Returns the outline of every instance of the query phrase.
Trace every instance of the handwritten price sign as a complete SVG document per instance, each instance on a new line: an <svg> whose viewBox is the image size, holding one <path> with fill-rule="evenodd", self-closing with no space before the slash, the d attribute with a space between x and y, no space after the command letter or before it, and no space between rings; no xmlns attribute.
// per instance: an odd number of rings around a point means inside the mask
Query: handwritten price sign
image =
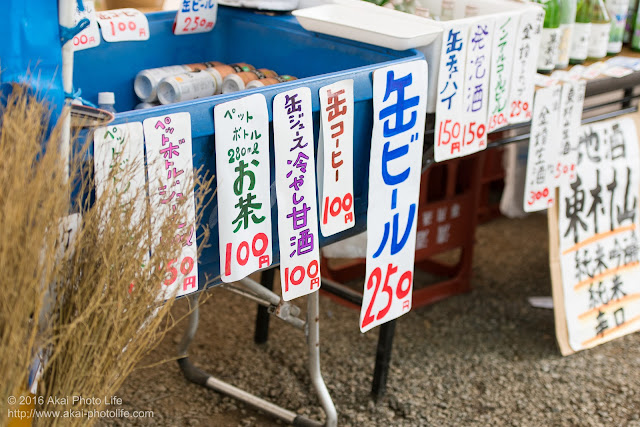
<svg viewBox="0 0 640 427"><path fill-rule="evenodd" d="M467 131L463 132L464 119L463 112L465 68L469 37L469 23L445 22L447 26L444 31L438 79L436 114L436 133L435 160L439 162L462 156L463 140Z"/></svg>
<svg viewBox="0 0 640 427"><path fill-rule="evenodd" d="M423 60L395 65L376 70L373 76L373 99L374 115L369 172L369 208L367 218L367 242L366 277L360 321L360 330L364 332L376 326L394 319L408 312L411 306L419 194L426 108L428 78L427 63Z"/></svg>
<svg viewBox="0 0 640 427"><path fill-rule="evenodd" d="M325 237L330 236L355 226L353 195L353 141L354 111L353 80L345 80L320 88L319 93L321 110L320 143L318 150L318 173L323 173L322 177L318 177L321 211L321 231Z"/></svg>
<svg viewBox="0 0 640 427"><path fill-rule="evenodd" d="M554 188L553 171L556 160L556 148L558 144L558 119L562 89L561 85L540 89L536 92L531 129L531 135L528 154L525 187L524 212L532 212L545 209L553 204L555 193Z"/></svg>
<svg viewBox="0 0 640 427"><path fill-rule="evenodd" d="M511 12L497 15L496 18L494 29L491 69L490 86L491 95L488 101L488 132L505 127L508 123L507 119L508 111L508 98L510 91L511 76L515 53L515 37L518 27L520 14Z"/></svg>
<svg viewBox="0 0 640 427"><path fill-rule="evenodd" d="M99 24L102 29L102 34L106 42L139 41L149 40L149 25L146 16L141 12L132 8L119 9L104 11L97 13L97 19Z"/></svg>
<svg viewBox="0 0 640 427"><path fill-rule="evenodd" d="M101 40L100 32L96 18L95 6L93 0L86 0L84 3L84 11L80 11L76 5L75 20L76 26L82 19L87 18L90 22L89 26L73 37L72 43L74 51L78 51L98 46Z"/></svg>
<svg viewBox="0 0 640 427"><path fill-rule="evenodd" d="M173 31L175 35L192 34L212 31L216 22L217 14L217 1L213 0L188 0L182 1L182 5L177 12Z"/></svg>
<svg viewBox="0 0 640 427"><path fill-rule="evenodd" d="M182 251L176 259L166 260L167 277L162 284L166 295L171 295L175 292L177 297L198 291L197 241L194 191L191 187L193 174L193 156L190 112L183 112L146 119L143 123L147 150L149 182L149 190L151 201L152 217L157 219L176 217L182 219L175 221L175 234L158 239L153 245L159 245L171 238L182 244ZM187 202L181 206L182 215L178 215L178 202L184 198ZM160 232L156 231L158 237Z"/></svg>
<svg viewBox="0 0 640 427"><path fill-rule="evenodd" d="M536 72L536 65L538 57L541 33L545 14L544 10L536 5L526 6L521 14L516 36L515 53L511 78L508 107L508 123L521 123L531 120L532 114L532 105L534 93L534 76Z"/></svg>
<svg viewBox="0 0 640 427"><path fill-rule="evenodd" d="M219 247L221 260L221 277L224 282L232 282L243 278L257 270L268 267L272 259L269 146L269 122L265 95L257 94L214 106L214 113L216 152L216 161L219 227Z"/></svg>
<svg viewBox="0 0 640 427"><path fill-rule="evenodd" d="M578 156L578 136L580 127L586 86L586 81L580 81L578 82L567 82L562 85L562 97L559 117L560 143L556 148L557 160L554 171L555 186L559 186L562 179L572 183L576 177L576 167Z"/></svg>
<svg viewBox="0 0 640 427"><path fill-rule="evenodd" d="M311 92L309 88L303 87L276 95L273 102L273 116L276 189L278 204L278 228L280 247L280 269L283 300L287 301L316 291L320 286L318 216L317 211Z"/></svg>

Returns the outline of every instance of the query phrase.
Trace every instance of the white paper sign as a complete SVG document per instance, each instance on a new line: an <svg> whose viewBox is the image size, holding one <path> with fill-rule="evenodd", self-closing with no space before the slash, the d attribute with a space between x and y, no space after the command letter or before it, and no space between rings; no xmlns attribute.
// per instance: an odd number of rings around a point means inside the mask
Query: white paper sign
<svg viewBox="0 0 640 427"><path fill-rule="evenodd" d="M436 103L435 146L434 156L436 161L439 162L458 157L462 155L462 140L464 84L467 47L469 36L469 24L450 21L444 29L438 78L437 99Z"/></svg>
<svg viewBox="0 0 640 427"><path fill-rule="evenodd" d="M354 113L353 80L349 79L337 82L319 89L321 121L318 152L318 174L323 173L318 177L320 200L320 228L323 236L327 237L351 228L355 225L353 182L353 121Z"/></svg>
<svg viewBox="0 0 640 427"><path fill-rule="evenodd" d="M360 330L364 332L378 325L394 319L411 310L417 221L428 82L426 61L413 61L378 69L373 74L373 91L374 121L372 135L369 177L369 207L367 217L367 243L366 276L360 320Z"/></svg>
<svg viewBox="0 0 640 427"><path fill-rule="evenodd" d="M272 237L270 191L269 140L269 120L266 99L261 93L216 105L214 109L215 142L216 148L216 176L217 180L219 244L222 281L227 282L237 281L258 270L268 267L272 260Z"/></svg>
<svg viewBox="0 0 640 427"><path fill-rule="evenodd" d="M507 117L509 113L508 103L513 65L515 58L516 35L520 17L520 13L510 13L497 15L494 28L494 36L492 40L493 47L492 52L490 87L490 92L488 108L488 133L506 126L508 123Z"/></svg>
<svg viewBox="0 0 640 427"><path fill-rule="evenodd" d="M97 128L94 133L94 168L96 192L96 198L100 199L110 184L109 179L113 179L114 191L122 195L119 203L127 203L137 196L142 204L146 199L146 179L144 157L144 144L143 125L139 122L130 123ZM145 206L140 206L139 211L141 215Z"/></svg>
<svg viewBox="0 0 640 427"><path fill-rule="evenodd" d="M164 295L184 295L198 291L197 238L193 184L193 155L191 131L191 118L189 113L184 112L146 119L143 123L147 151L149 182L149 191L151 202L151 217L155 219L157 224L161 224L177 213L178 203L182 198L186 198L186 202L182 207L187 210L179 218L184 218L183 222L177 221L175 235L163 236L155 243L161 245L163 241L176 240L182 242L182 252L176 260L167 260L166 270L169 274L162 287ZM157 230L155 235L161 234Z"/></svg>
<svg viewBox="0 0 640 427"><path fill-rule="evenodd" d="M97 22L95 8L93 0L83 0L84 11L80 11L76 5L74 20L76 26L82 19L87 18L90 22L89 26L84 29L72 38L74 52L98 46L101 40L100 31Z"/></svg>
<svg viewBox="0 0 640 427"><path fill-rule="evenodd" d="M523 204L525 212L532 212L546 209L554 203L555 194L554 187L553 172L556 161L556 154L559 141L559 127L558 118L560 110L562 87L557 85L547 88L538 89L535 94L527 163Z"/></svg>
<svg viewBox="0 0 640 427"><path fill-rule="evenodd" d="M494 22L492 18L485 17L469 26L469 39L467 47L467 52L465 72L464 98L463 102L464 120L462 126L462 136L460 153L466 156L487 148L487 115L490 89L489 84L492 57L491 56Z"/></svg>
<svg viewBox="0 0 640 427"><path fill-rule="evenodd" d="M211 31L216 23L218 5L216 0L188 0L181 2L181 6L178 9L176 16L173 30L175 35L202 33Z"/></svg>
<svg viewBox="0 0 640 427"><path fill-rule="evenodd" d="M575 171L577 159L577 149L578 135L580 127L586 86L586 82L580 81L578 82L569 82L562 85L562 95L560 112L558 117L559 123L559 144L556 149L556 156L557 160L554 166L554 176L555 186L559 186L562 179L568 182L575 180Z"/></svg>
<svg viewBox="0 0 640 427"><path fill-rule="evenodd" d="M146 15L136 9L130 8L124 8L97 12L97 20L102 30L102 35L106 42L138 41L149 40L149 25Z"/></svg>
<svg viewBox="0 0 640 427"><path fill-rule="evenodd" d="M591 347L640 329L640 275L638 227L640 214L638 201L640 181L638 143L636 129L632 119L627 118L585 125L579 130L578 155L576 178L571 182L562 182L560 186L559 217L559 231L564 300L570 347L576 351Z"/></svg>
<svg viewBox="0 0 640 427"><path fill-rule="evenodd" d="M311 93L310 88L303 87L275 95L273 102L273 116L276 190L278 205L278 227L280 254L280 268L282 292L282 298L286 301L317 291L320 285L319 241L316 193L315 166Z"/></svg>
<svg viewBox="0 0 640 427"><path fill-rule="evenodd" d="M541 35L545 13L541 7L528 7L523 11L519 21L518 31L516 35L516 43L508 106L508 123L519 123L529 121L531 118L534 93L534 75L535 75Z"/></svg>

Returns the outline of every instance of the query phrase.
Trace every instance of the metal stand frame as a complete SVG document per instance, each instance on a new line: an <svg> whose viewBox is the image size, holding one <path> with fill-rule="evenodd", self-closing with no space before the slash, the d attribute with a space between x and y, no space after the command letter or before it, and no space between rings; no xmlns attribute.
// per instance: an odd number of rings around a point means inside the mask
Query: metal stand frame
<svg viewBox="0 0 640 427"><path fill-rule="evenodd" d="M319 322L319 296L317 291L308 296L308 307L306 321L297 317L300 313L299 307L281 300L280 296L274 293L268 287L273 287L273 270L263 272L263 280L266 286L247 278L232 284L225 284L224 288L239 294L256 302L267 309L259 312L257 322L260 322L260 315L267 318L265 313L273 314L288 323L305 331L309 355L309 361L308 368L312 383L326 416L325 427L337 427L337 413L331 397L322 377L320 365ZM248 405L294 426L317 427L323 424L276 405L220 380L198 368L188 358L188 348L197 331L199 318L199 309L197 305L198 295L189 298L196 303L194 309L189 318L189 323L178 349L179 358L178 363L186 379L194 383L242 401ZM266 341L268 330L268 324L266 329L261 325L256 328L255 341Z"/></svg>

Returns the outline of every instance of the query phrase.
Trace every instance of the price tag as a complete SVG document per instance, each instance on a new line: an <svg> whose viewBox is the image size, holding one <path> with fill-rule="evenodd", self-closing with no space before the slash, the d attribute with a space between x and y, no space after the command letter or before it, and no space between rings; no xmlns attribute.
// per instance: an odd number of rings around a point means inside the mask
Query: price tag
<svg viewBox="0 0 640 427"><path fill-rule="evenodd" d="M417 218L420 184L428 82L427 61L413 61L379 69L373 72L373 98L374 116L369 173L369 208L367 218L367 243L366 276L360 320L360 330L364 332L378 325L397 318L411 310Z"/></svg>
<svg viewBox="0 0 640 427"><path fill-rule="evenodd" d="M469 23L456 23L450 21L445 23L438 78L438 86L437 90L435 136L436 140L434 156L436 161L439 162L462 156L462 141L463 111L464 83L467 47L469 39Z"/></svg>
<svg viewBox="0 0 640 427"><path fill-rule="evenodd" d="M218 211L219 244L222 281L227 282L237 281L258 270L270 266L272 258L272 240L270 188L269 141L269 121L266 100L263 94L255 94L250 96L216 105L214 109Z"/></svg>
<svg viewBox="0 0 640 427"><path fill-rule="evenodd" d="M84 6L84 11L80 11L76 5L74 20L76 26L82 19L86 18L90 20L90 25L73 37L72 42L74 51L78 51L98 46L101 40L100 31L97 22L95 8L93 0L86 0L83 2Z"/></svg>
<svg viewBox="0 0 640 427"><path fill-rule="evenodd" d="M556 156L557 160L554 166L554 175L555 187L559 186L563 182L570 182L576 179L576 166L578 154L578 135L580 127L586 86L586 81L564 83L562 87L561 104L559 115L559 128L560 142L556 149Z"/></svg>
<svg viewBox="0 0 640 427"><path fill-rule="evenodd" d="M508 110L508 123L521 123L531 120L534 91L534 75L535 75L541 35L545 12L541 7L528 6L522 11L516 36L515 54L509 95Z"/></svg>
<svg viewBox="0 0 640 427"><path fill-rule="evenodd" d="M323 236L327 237L348 229L355 226L353 183L353 135L354 111L353 80L344 80L327 86L322 87L319 91L321 120L318 154L318 173L322 172L323 176L318 178L320 199L320 228Z"/></svg>
<svg viewBox="0 0 640 427"><path fill-rule="evenodd" d="M176 16L173 31L175 35L191 34L207 32L212 30L216 22L218 5L216 0L187 0L181 2L181 6L178 10Z"/></svg>
<svg viewBox="0 0 640 427"><path fill-rule="evenodd" d="M560 110L562 87L558 85L552 87L536 90L531 127L531 135L529 145L525 183L524 204L524 212L532 212L546 209L554 203L555 196L553 174L553 170L556 163L556 152L559 140L558 117Z"/></svg>
<svg viewBox="0 0 640 427"><path fill-rule="evenodd" d="M278 205L278 228L280 252L280 267L282 291L282 297L286 301L308 294L319 289L320 285L318 218L317 211L311 92L309 88L303 87L275 95L273 103L273 116L276 190Z"/></svg>
<svg viewBox="0 0 640 427"><path fill-rule="evenodd" d="M507 126L508 122L507 118L508 114L508 99L510 91L511 78L515 54L515 38L518 27L520 15L519 13L498 14L495 21L492 53L490 87L490 93L488 107L488 124L487 130L490 132Z"/></svg>
<svg viewBox="0 0 640 427"><path fill-rule="evenodd" d="M461 144L459 154L465 156L486 149L487 145L487 114L489 98L489 80L491 69L491 54L494 24L494 19L485 17L471 24L469 28L469 34L465 72L464 100L463 101L464 119L462 123L462 129Z"/></svg>
<svg viewBox="0 0 640 427"><path fill-rule="evenodd" d="M136 9L130 8L123 9L118 9L103 11L97 13L97 20L102 30L102 35L106 42L138 41L149 40L149 25L146 15Z"/></svg>
<svg viewBox="0 0 640 427"><path fill-rule="evenodd" d="M151 217L155 219L157 224L161 224L177 214L179 219L175 225L175 235L161 237L159 229L154 233L158 238L153 245L161 245L163 241L175 240L182 244L181 254L175 259L166 260L167 277L161 286L165 295L186 295L198 290L197 237L193 183L193 157L190 113L184 112L146 119L143 123L147 150L149 181L149 191L151 202ZM182 198L186 198L186 203L178 205ZM181 212L177 209L181 206L185 210Z"/></svg>

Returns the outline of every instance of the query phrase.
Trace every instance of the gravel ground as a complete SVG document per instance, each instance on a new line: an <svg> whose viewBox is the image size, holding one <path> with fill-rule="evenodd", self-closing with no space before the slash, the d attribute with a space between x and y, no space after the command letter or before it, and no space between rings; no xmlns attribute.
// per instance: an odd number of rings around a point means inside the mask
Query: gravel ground
<svg viewBox="0 0 640 427"><path fill-rule="evenodd" d="M531 307L525 298L550 294L546 216L534 215L522 220L499 219L478 228L472 293L452 297L428 307L415 309L398 320L386 396L375 404L369 396L378 331L361 334L358 328L358 312L340 305L324 296L320 299L321 319L321 357L324 377L338 411L340 426L505 425L603 425L640 427L640 335L635 334L565 358L560 355L555 343L553 311ZM221 379L299 413L323 421L324 415L311 391L303 333L273 318L268 342L262 346L253 343L255 304L221 289L214 289L201 311L200 329L189 352L194 363ZM241 403L185 381L174 361L154 368L135 370L118 394L123 400L122 410L153 410L154 418L102 420L100 425L219 426L271 426L280 424ZM142 365L173 357L182 332L181 326L170 333ZM175 308L177 314L184 312L184 302Z"/></svg>

